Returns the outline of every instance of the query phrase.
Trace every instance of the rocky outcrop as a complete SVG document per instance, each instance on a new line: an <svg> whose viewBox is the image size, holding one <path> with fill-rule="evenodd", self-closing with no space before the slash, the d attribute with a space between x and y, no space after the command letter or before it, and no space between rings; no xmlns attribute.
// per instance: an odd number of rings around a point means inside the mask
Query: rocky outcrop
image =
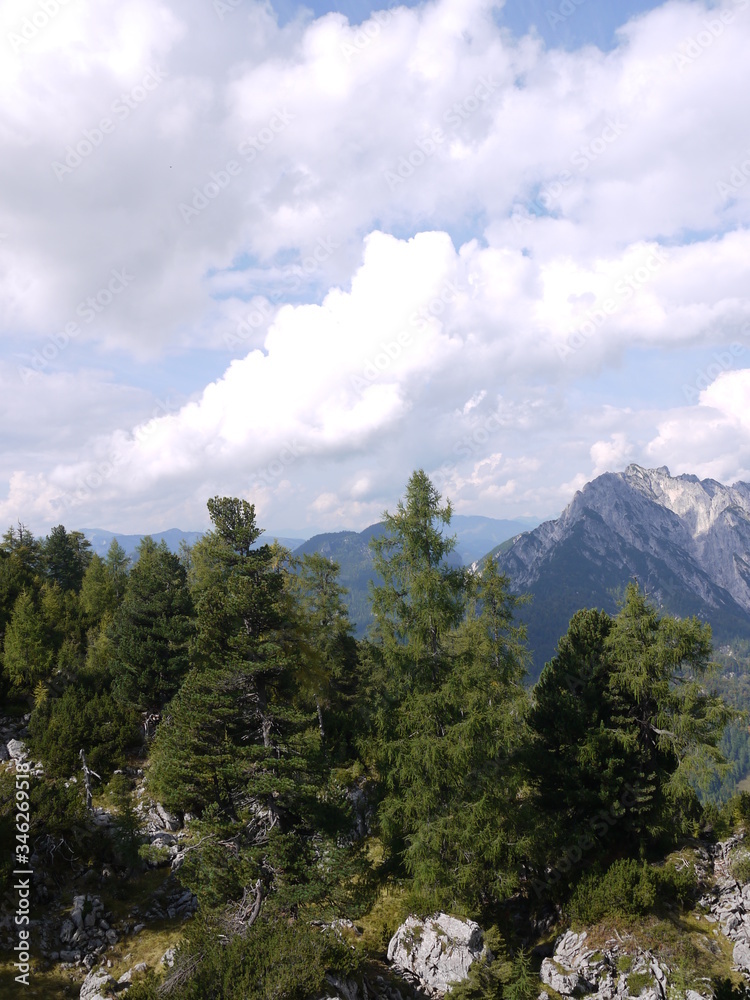
<svg viewBox="0 0 750 1000"><path fill-rule="evenodd" d="M667 970L650 951L639 949L635 955L627 954L628 973L621 971L620 961L625 954L617 940L608 941L604 949L588 947L587 932L576 933L568 931L556 940L553 957L543 959L540 975L543 983L564 997L587 997L591 1000L625 1000L636 996L643 1000L666 1000L668 993ZM632 975L637 976L637 992L631 988L629 981Z"/></svg>
<svg viewBox="0 0 750 1000"><path fill-rule="evenodd" d="M81 962L90 970L97 962L99 957L108 947L116 944L120 936L111 924L112 915L106 912L100 897L90 894L74 896L73 906L69 916L64 919L59 931L59 951L51 953L50 957L65 963L73 964Z"/></svg>
<svg viewBox="0 0 750 1000"><path fill-rule="evenodd" d="M444 913L423 920L411 915L399 928L389 944L388 958L397 968L415 976L427 991L439 995L448 992L452 984L465 979L473 962L483 959L492 959L491 953L484 944L482 929L473 921L454 918Z"/></svg>
<svg viewBox="0 0 750 1000"><path fill-rule="evenodd" d="M709 891L701 898L700 903L709 910L705 920L718 923L722 932L734 944L733 957L734 965L750 980L750 884L741 885L732 874L731 863L744 841L744 835L740 834L711 847L710 851L713 855L715 881Z"/></svg>
<svg viewBox="0 0 750 1000"><path fill-rule="evenodd" d="M105 1000L110 997L122 988L106 971L100 969L92 971L88 974L81 987L79 996L81 1000Z"/></svg>
<svg viewBox="0 0 750 1000"><path fill-rule="evenodd" d="M503 545L495 557L501 570L508 575L516 592L530 592L535 598L530 619L530 643L537 653L534 661L543 664L574 612L581 607L600 607L612 613L617 609L611 593L635 578L668 612L682 616L697 614L712 623L716 637L750 636L750 484L741 483L730 486L688 475L672 477L666 467L649 470L631 464L624 472L603 474L582 488L557 520L549 521Z"/></svg>

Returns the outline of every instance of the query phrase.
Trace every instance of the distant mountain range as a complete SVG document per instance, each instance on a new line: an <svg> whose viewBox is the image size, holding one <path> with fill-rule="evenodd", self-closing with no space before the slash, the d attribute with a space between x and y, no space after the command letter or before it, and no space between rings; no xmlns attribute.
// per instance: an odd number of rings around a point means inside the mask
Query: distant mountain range
<svg viewBox="0 0 750 1000"><path fill-rule="evenodd" d="M599 607L613 614L626 584L634 579L662 609L681 617L696 615L712 624L715 643L750 636L750 484L738 483L731 487L690 475L672 477L666 467L649 470L631 464L623 473L606 473L579 490L561 516L500 545L491 555L510 578L515 591L530 593L534 599L523 615L527 622L536 676L549 658L575 610L585 607Z"/></svg>
<svg viewBox="0 0 750 1000"><path fill-rule="evenodd" d="M361 532L345 531L316 535L294 550L296 555L318 552L338 562L341 568L340 582L349 592L346 598L351 619L355 624L357 636L363 635L371 621L369 601L369 582L373 579L372 554L369 545L371 538L381 535L386 530L382 522L370 526ZM499 543L508 539L538 522L530 518L503 520L480 516L452 515L449 531L456 536L456 549L448 561L454 565L470 565Z"/></svg>
<svg viewBox="0 0 750 1000"><path fill-rule="evenodd" d="M369 546L370 539L385 529L379 522L359 532L351 531L318 534L305 541L295 538L277 537L277 541L298 555L306 553L319 552L338 562L341 568L340 582L349 592L346 598L350 614L358 636L363 635L371 620L368 596L369 582L373 577L372 558ZM506 520L480 516L453 515L451 522L451 532L456 535L457 545L452 562L457 565L470 565L500 543L539 523L537 519L525 518ZM132 558L144 534L125 535L101 529L82 529L95 551L104 558L114 537ZM165 540L171 551L178 552L182 540L192 546L202 533L171 529L151 536L157 542ZM259 543L271 541L276 537L270 532L261 536Z"/></svg>
<svg viewBox="0 0 750 1000"><path fill-rule="evenodd" d="M682 617L696 615L711 624L717 644L750 637L750 484L738 483L731 487L690 475L672 477L666 467L649 470L631 464L624 472L603 474L581 489L558 519L540 523L532 519L501 520L488 517L453 515L450 528L458 541L451 563L477 566L486 558L495 558L517 593L529 593L533 599L520 616L526 621L533 660L530 679L534 680L553 653L575 610L595 606L614 614L626 584L635 579L661 609ZM379 522L359 532L346 531L318 534L305 541L288 537L277 540L298 555L319 552L339 563L341 584L348 589L347 602L357 635L363 636L371 620L368 593L373 570L369 540L385 531ZM104 557L114 537L132 557L142 537L95 529L83 530L94 550ZM164 539L171 550L178 552L181 540L193 544L202 534L174 529L151 536L157 541ZM260 542L273 541L273 533L266 533Z"/></svg>
<svg viewBox="0 0 750 1000"><path fill-rule="evenodd" d="M113 540L117 541L131 558L135 555L137 548L145 534L124 534L103 529L80 529L91 544L92 551L104 558ZM191 546L202 536L203 532L185 531L178 529L170 529L163 532L154 533L150 536L158 543L164 540L171 551L177 553L183 540ZM301 538L281 538L277 539L280 544L292 549L300 545ZM263 535L259 544L275 539L273 535Z"/></svg>

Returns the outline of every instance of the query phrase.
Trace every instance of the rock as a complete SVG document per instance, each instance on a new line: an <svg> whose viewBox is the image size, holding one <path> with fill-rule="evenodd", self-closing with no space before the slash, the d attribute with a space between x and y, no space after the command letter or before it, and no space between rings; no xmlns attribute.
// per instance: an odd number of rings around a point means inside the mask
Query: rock
<svg viewBox="0 0 750 1000"><path fill-rule="evenodd" d="M175 961L176 949L173 947L167 949L161 958L160 963L170 968L174 966Z"/></svg>
<svg viewBox="0 0 750 1000"><path fill-rule="evenodd" d="M142 962L137 964L133 967L132 971L137 973L138 972L143 972L147 971L148 966L146 962Z"/></svg>
<svg viewBox="0 0 750 1000"><path fill-rule="evenodd" d="M545 958L542 962L540 974L543 983L564 996L571 996L579 989L580 978L577 972L572 972L566 973L561 971L553 959Z"/></svg>
<svg viewBox="0 0 750 1000"><path fill-rule="evenodd" d="M744 942L739 942L735 944L733 952L733 962L742 972L750 974L750 945Z"/></svg>
<svg viewBox="0 0 750 1000"><path fill-rule="evenodd" d="M70 919L66 919L63 923L60 932L60 939L61 943L66 944L70 943L75 932L75 926Z"/></svg>
<svg viewBox="0 0 750 1000"><path fill-rule="evenodd" d="M93 1000L98 996L104 996L108 993L114 992L117 988L117 984L113 977L103 970L100 969L89 972L80 989L80 1000Z"/></svg>
<svg viewBox="0 0 750 1000"><path fill-rule="evenodd" d="M25 744L21 741L16 739L10 739L7 744L7 751L10 758L18 762L23 762L27 759L28 755Z"/></svg>
<svg viewBox="0 0 750 1000"><path fill-rule="evenodd" d="M414 916L409 916L390 941L388 949L388 960L398 967L414 974L428 990L447 992L451 984L465 979L473 962L480 959L492 959L491 954L484 944L482 930L476 922L460 920L441 913L423 921Z"/></svg>
<svg viewBox="0 0 750 1000"><path fill-rule="evenodd" d="M146 925L143 923L139 923L134 926L133 931L132 933L135 935L139 933L144 929Z"/></svg>

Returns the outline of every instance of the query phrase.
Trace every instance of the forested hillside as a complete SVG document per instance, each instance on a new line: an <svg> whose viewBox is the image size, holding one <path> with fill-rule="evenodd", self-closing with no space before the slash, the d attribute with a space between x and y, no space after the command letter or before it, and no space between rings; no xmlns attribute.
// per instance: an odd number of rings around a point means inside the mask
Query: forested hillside
<svg viewBox="0 0 750 1000"><path fill-rule="evenodd" d="M19 857L33 869L34 967L50 997L65 979L103 962L126 963L144 940L177 945L176 956L128 982L128 998L313 998L346 995L342 982L390 982L384 949L404 916L444 911L478 919L488 931L496 962L480 962L455 996L530 999L540 992L529 950L563 921L646 918L672 926L694 903L697 873L665 858L683 844L720 835L750 816L750 798L734 795L723 753L740 740L743 695L724 680L732 707L717 693L709 627L698 620L662 616L632 584L618 613L578 610L533 690L524 684L528 655L516 597L492 560L474 574L452 559L451 511L422 470L410 478L403 499L370 543L377 584L371 588L372 626L365 640L355 641L335 563L316 551L296 558L279 545L264 545L251 503L222 496L207 501L213 529L179 556L146 537L133 564L115 541L102 559L80 534L59 526L41 541L23 524L6 531L0 549L0 613L3 725L16 725L26 748L0 767L2 844L18 844L15 804L17 771L28 752L28 831L17 854L4 849L0 864L8 879ZM70 931L66 953L48 942L76 896L82 914L108 912L101 948ZM149 808L172 824L155 835L142 820ZM681 959L686 980L706 971L686 952ZM170 893L180 904L150 902Z"/></svg>

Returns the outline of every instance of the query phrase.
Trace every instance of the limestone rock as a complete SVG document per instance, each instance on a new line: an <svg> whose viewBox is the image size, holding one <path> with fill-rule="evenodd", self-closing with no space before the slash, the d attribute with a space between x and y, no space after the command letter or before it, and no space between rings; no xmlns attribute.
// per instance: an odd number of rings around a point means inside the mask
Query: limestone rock
<svg viewBox="0 0 750 1000"><path fill-rule="evenodd" d="M733 952L733 963L744 973L750 974L750 944L740 941L735 944Z"/></svg>
<svg viewBox="0 0 750 1000"><path fill-rule="evenodd" d="M579 989L580 977L576 972L565 973L560 970L554 960L545 957L542 963L540 974L543 983L564 996L571 996Z"/></svg>
<svg viewBox="0 0 750 1000"><path fill-rule="evenodd" d="M16 739L10 739L7 744L7 750L9 757L16 761L24 762L27 758L28 754L24 742Z"/></svg>
<svg viewBox="0 0 750 1000"><path fill-rule="evenodd" d="M414 974L429 991L440 993L448 992L452 984L465 979L473 962L485 958L491 959L491 954L484 944L482 930L476 922L451 917L444 912L423 920L411 915L401 926L389 943L388 960L398 967Z"/></svg>
<svg viewBox="0 0 750 1000"><path fill-rule="evenodd" d="M105 971L99 969L90 971L81 987L80 994L80 1000L95 1000L96 996L105 997L117 990L117 984L113 977Z"/></svg>

